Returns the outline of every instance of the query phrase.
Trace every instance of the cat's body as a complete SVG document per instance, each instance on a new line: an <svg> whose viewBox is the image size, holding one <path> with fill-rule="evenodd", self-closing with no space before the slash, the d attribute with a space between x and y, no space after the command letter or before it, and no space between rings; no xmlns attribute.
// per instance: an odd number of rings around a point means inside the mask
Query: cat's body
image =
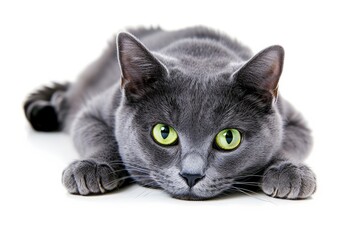
<svg viewBox="0 0 360 240"><path fill-rule="evenodd" d="M64 130L70 132L82 160L74 162L63 172L63 182L68 191L85 195L110 191L124 184L126 179L132 179L145 186L161 188L175 197L187 199L205 199L214 197L239 185L252 185L255 178L266 195L292 199L309 197L315 190L315 178L310 169L301 163L311 148L310 132L301 117L287 102L277 95L277 84L282 70L283 50L277 46L269 48L252 58L250 50L224 35L202 27L196 27L172 32L157 29L137 29L129 30L137 39L126 33L120 34L117 39L117 50L113 41L101 58L88 67L76 82L65 86L60 85L44 89L32 95L25 104L26 115L35 129L42 131ZM238 145L230 150L219 147L218 133L224 129L229 146L235 138L233 134L240 134ZM163 124L160 131L165 141L173 129L177 138L170 144L159 144L154 132L158 124Z"/></svg>

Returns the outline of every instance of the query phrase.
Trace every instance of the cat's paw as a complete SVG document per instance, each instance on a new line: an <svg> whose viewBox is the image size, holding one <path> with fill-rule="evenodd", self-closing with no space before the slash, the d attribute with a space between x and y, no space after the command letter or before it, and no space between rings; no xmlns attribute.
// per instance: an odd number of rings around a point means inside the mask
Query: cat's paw
<svg viewBox="0 0 360 240"><path fill-rule="evenodd" d="M94 161L90 160L84 160L82 161L76 161L70 164L63 172L62 177L62 181L64 185L69 192L73 194L79 194L84 195L105 193L105 192L113 190L119 186L123 183L123 181L112 167L107 164L103 163L99 164Z"/></svg>
<svg viewBox="0 0 360 240"><path fill-rule="evenodd" d="M298 165L293 164L284 162L274 165L270 167L266 170L262 179L261 186L263 192L270 196L279 198L292 199L304 199L309 197L315 192L316 188L316 178L314 174L307 166L302 164Z"/></svg>

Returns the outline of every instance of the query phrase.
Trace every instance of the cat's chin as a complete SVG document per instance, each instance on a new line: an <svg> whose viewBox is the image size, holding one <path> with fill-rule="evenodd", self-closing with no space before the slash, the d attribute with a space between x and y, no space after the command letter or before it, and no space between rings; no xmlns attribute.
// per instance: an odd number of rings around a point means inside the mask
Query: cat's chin
<svg viewBox="0 0 360 240"><path fill-rule="evenodd" d="M190 192L179 194L170 193L170 195L174 198L182 200L196 201L207 200L214 198L216 198L218 195L201 196L194 193L190 191Z"/></svg>
<svg viewBox="0 0 360 240"><path fill-rule="evenodd" d="M174 198L182 200L194 201L198 201L207 200L212 198L216 196L210 197L204 197L198 196L191 194L183 194L181 195L170 195Z"/></svg>

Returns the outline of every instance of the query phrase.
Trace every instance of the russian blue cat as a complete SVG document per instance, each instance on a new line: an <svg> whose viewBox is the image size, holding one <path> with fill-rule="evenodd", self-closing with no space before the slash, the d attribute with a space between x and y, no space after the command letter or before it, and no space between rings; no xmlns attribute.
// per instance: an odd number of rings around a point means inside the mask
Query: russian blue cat
<svg viewBox="0 0 360 240"><path fill-rule="evenodd" d="M159 28L139 28L121 32L99 59L89 66L76 82L45 87L30 95L24 105L25 114L34 129L40 131L65 131L71 134L81 160L72 162L63 172L62 181L69 193L85 195L106 193L132 182L145 186L162 189L173 197L188 200L208 199L233 191L249 192L252 187L258 187L266 194L274 197L290 199L302 199L311 196L317 187L314 173L303 162L312 147L311 134L302 117L293 107L278 94L278 83L283 67L284 51L281 46L271 46L253 56L249 49L226 35L204 27L194 27L175 31L166 31Z"/></svg>

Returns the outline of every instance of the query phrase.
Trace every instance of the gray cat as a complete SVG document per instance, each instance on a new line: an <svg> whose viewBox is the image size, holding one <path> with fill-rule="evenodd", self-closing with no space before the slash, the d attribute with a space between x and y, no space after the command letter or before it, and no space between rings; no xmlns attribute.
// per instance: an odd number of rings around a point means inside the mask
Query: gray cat
<svg viewBox="0 0 360 240"><path fill-rule="evenodd" d="M311 196L317 187L314 173L302 162L311 149L312 141L310 132L300 114L278 94L278 83L283 67L284 49L279 46L272 46L253 56L249 49L225 35L204 27L194 27L176 31L165 31L159 28L137 28L122 32L98 60L88 67L76 82L45 87L30 95L24 105L25 114L34 129L40 131L69 131L82 160L70 164L63 172L62 181L69 193L85 195L106 193L134 181L144 186L163 189L173 197L188 200L208 199L233 191L251 192L252 187L259 188L265 193L273 197L292 199L302 199Z"/></svg>

